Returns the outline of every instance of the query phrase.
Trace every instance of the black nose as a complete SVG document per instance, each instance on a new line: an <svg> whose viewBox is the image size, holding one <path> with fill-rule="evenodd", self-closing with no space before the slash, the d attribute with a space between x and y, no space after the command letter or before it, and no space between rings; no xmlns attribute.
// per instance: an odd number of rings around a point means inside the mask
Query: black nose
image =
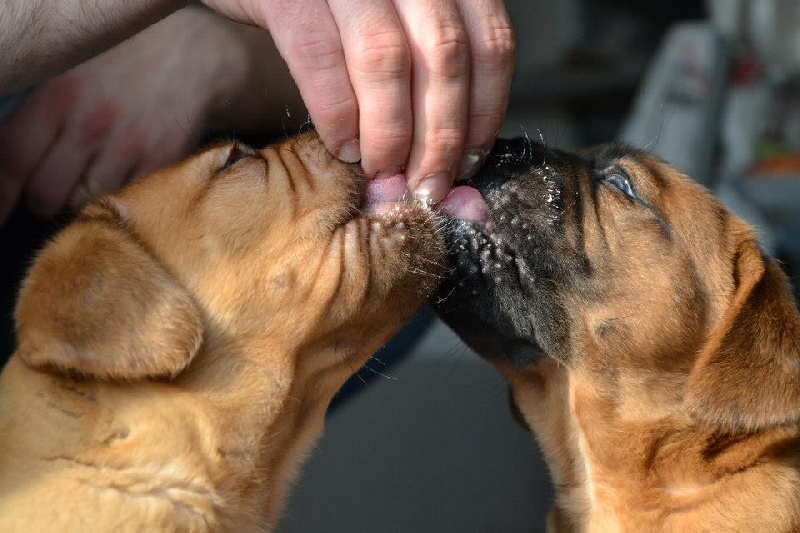
<svg viewBox="0 0 800 533"><path fill-rule="evenodd" d="M549 148L539 142L526 137L518 137L511 139L498 139L487 157L487 161L480 174L497 177L503 175L512 175L521 173L537 167L542 167L558 160L563 155L560 151Z"/></svg>
<svg viewBox="0 0 800 533"><path fill-rule="evenodd" d="M512 139L498 139L490 153L484 166L473 178L465 183L478 189L484 195L490 190L510 181L515 181L525 177L532 172L545 172L552 173L563 165L567 156L564 152L549 148L541 143L532 140L526 137L520 137Z"/></svg>

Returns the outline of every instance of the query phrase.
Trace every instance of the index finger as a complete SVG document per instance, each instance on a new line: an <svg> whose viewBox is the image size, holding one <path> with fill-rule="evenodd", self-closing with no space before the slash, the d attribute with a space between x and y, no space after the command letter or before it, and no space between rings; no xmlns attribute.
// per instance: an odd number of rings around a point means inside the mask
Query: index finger
<svg viewBox="0 0 800 533"><path fill-rule="evenodd" d="M322 141L332 154L347 162L358 162L361 157L358 135L358 103L348 75L343 48L338 28L328 5L324 0L283 1L265 2L264 9L268 28L297 85Z"/></svg>
<svg viewBox="0 0 800 533"><path fill-rule="evenodd" d="M502 123L508 101L515 60L515 35L502 0L458 0L469 35L472 64L472 72L468 126L464 153L461 157L456 179L469 178L481 166L493 144Z"/></svg>
<svg viewBox="0 0 800 533"><path fill-rule="evenodd" d="M468 122L470 79L470 55L468 35L457 4L454 0L440 0L434 3L422 2L394 1L410 42L413 63L412 72L413 139L406 170L409 186L417 196L432 203L437 203L445 197L453 183L458 159L462 152Z"/></svg>

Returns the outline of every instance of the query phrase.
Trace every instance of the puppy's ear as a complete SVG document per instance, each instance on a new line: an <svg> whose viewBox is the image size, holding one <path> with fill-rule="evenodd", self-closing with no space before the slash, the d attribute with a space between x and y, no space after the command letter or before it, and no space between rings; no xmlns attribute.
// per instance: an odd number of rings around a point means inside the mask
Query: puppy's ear
<svg viewBox="0 0 800 533"><path fill-rule="evenodd" d="M174 376L186 367L198 350L202 340L202 321L198 309L187 291L174 280L125 230L98 220L78 220L47 246L35 261L22 288L16 311L18 354L25 363L37 369L71 372L99 378L131 380L147 377Z"/></svg>
<svg viewBox="0 0 800 533"><path fill-rule="evenodd" d="M737 285L733 298L719 325L701 351L688 380L685 406L699 419L728 430L752 431L800 420L800 325L788 282L779 267L770 259L763 256L748 229L736 249L734 274Z"/></svg>

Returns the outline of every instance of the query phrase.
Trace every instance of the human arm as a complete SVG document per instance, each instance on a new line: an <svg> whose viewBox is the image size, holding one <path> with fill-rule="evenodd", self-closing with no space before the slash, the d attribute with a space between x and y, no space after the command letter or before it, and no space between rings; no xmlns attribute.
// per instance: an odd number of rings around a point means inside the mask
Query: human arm
<svg viewBox="0 0 800 533"><path fill-rule="evenodd" d="M229 21L206 9L190 6L169 16L112 49L36 87L0 127L0 224L21 197L40 215L52 215L68 203L79 205L93 196L114 191L132 179L175 161L190 150L210 119L225 131L241 133L281 128L286 121L287 106L300 119L303 108L290 77L267 32Z"/></svg>
<svg viewBox="0 0 800 533"><path fill-rule="evenodd" d="M154 23L170 13L188 4L188 0L146 0L124 1L99 0L90 2L85 0L59 0L55 2L47 0L0 0L0 55L0 95L8 94L37 83L69 68L111 47Z"/></svg>

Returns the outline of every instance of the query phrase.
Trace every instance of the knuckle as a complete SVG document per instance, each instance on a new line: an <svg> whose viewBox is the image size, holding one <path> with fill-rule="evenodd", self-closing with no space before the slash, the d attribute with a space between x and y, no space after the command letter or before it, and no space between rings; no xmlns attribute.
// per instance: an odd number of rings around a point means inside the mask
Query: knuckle
<svg viewBox="0 0 800 533"><path fill-rule="evenodd" d="M487 26L473 45L473 54L476 61L482 64L493 65L497 65L500 67L507 67L514 59L516 55L516 39L513 29L509 23L501 21L487 25Z"/></svg>
<svg viewBox="0 0 800 533"><path fill-rule="evenodd" d="M460 76L468 71L470 47L466 31L461 26L447 25L440 28L424 46L423 53L427 61L427 66L432 72L447 76Z"/></svg>
<svg viewBox="0 0 800 533"><path fill-rule="evenodd" d="M452 163L455 159L462 146L464 138L464 132L454 128L442 129L426 135L424 141L424 149L432 166L442 166L446 167Z"/></svg>
<svg viewBox="0 0 800 533"><path fill-rule="evenodd" d="M368 141L365 144L368 150L387 165L390 163L397 165L401 165L404 161L411 142L411 133L403 131L371 131L368 137Z"/></svg>
<svg viewBox="0 0 800 533"><path fill-rule="evenodd" d="M353 60L354 67L364 73L385 75L389 77L403 77L410 71L411 63L411 57L405 37L402 32L394 31L375 31L368 34L361 42L368 44L354 53Z"/></svg>
<svg viewBox="0 0 800 533"><path fill-rule="evenodd" d="M354 98L349 95L343 98L317 98L311 110L314 121L318 127L324 127L328 125L338 128L342 123L354 120L358 112L358 105Z"/></svg>
<svg viewBox="0 0 800 533"><path fill-rule="evenodd" d="M307 31L294 32L295 38L286 52L287 62L300 68L317 69L330 69L339 67L344 64L344 55L340 44L336 39L331 39L329 35L308 27Z"/></svg>

